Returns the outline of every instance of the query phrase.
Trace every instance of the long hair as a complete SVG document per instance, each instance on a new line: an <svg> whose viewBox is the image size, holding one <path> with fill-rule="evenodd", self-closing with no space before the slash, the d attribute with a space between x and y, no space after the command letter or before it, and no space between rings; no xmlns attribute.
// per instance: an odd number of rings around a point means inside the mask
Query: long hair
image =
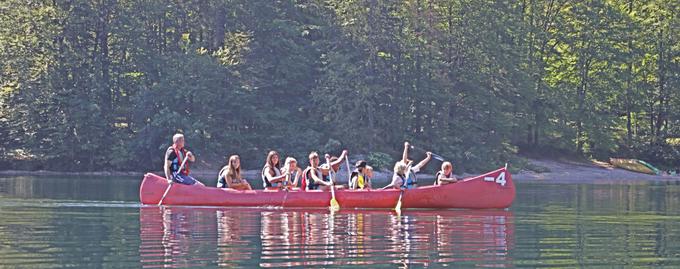
<svg viewBox="0 0 680 269"><path fill-rule="evenodd" d="M293 171L289 171L290 169L290 164L294 162L297 166L297 160L295 158L291 157L287 157L285 161L284 166L281 170L282 173L285 173L286 171L291 172L295 172Z"/></svg>
<svg viewBox="0 0 680 269"><path fill-rule="evenodd" d="M229 157L226 173L228 177L229 177L233 180L234 179L241 179L241 168L240 164L239 167L235 169L233 162L238 159L240 159L241 158L237 155L233 155Z"/></svg>
<svg viewBox="0 0 680 269"><path fill-rule="evenodd" d="M280 164L281 162L279 154L275 151L270 151L267 156L265 166L266 167L268 166L272 168L272 169L275 168L279 169L280 168ZM273 162L272 160L274 156L279 156L279 159L277 163L275 164L271 163Z"/></svg>

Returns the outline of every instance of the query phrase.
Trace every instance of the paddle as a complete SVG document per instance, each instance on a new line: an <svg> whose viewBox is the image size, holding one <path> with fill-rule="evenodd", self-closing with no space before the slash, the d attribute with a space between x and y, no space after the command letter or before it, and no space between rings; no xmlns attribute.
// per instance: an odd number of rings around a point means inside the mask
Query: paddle
<svg viewBox="0 0 680 269"><path fill-rule="evenodd" d="M333 176L330 160L330 158L326 158L326 159L329 169L328 174L329 172L329 177L331 184L331 191L332 197L330 201L330 207L331 211L335 211L339 210L340 206L335 197L334 186L333 179L332 174Z"/></svg>
<svg viewBox="0 0 680 269"><path fill-rule="evenodd" d="M353 185L351 181L351 172L349 163L348 158L348 156L345 156L346 161L346 165L348 173L348 184L350 187L350 189L353 189Z"/></svg>
<svg viewBox="0 0 680 269"><path fill-rule="evenodd" d="M163 201L166 197L173 184L174 183L169 183L163 195L158 204L158 206L161 206ZM186 162L189 159L186 155L185 158L179 168L177 174L173 175L173 179L181 172Z"/></svg>
<svg viewBox="0 0 680 269"><path fill-rule="evenodd" d="M443 162L445 159L441 156L437 154L433 153L431 153L433 158L441 162ZM422 151L426 151L425 149L418 147L417 148L418 149ZM411 145L411 149L416 149L416 148L415 146Z"/></svg>
<svg viewBox="0 0 680 269"><path fill-rule="evenodd" d="M403 194L405 190L404 188L401 188L400 194L398 200L398 201L395 207L395 210L399 216L401 213L402 200ZM410 168L411 170L412 163L409 163L406 169L407 177L402 180L407 180L408 176L408 173L410 173ZM407 182L404 182L404 184L407 184Z"/></svg>

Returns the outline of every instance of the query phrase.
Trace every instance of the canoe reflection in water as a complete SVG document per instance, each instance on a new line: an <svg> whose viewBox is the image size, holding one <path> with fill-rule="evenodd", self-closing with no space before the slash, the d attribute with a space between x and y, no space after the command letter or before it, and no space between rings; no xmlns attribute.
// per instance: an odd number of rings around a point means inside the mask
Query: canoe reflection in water
<svg viewBox="0 0 680 269"><path fill-rule="evenodd" d="M292 209L177 207L141 207L140 212L140 227L141 239L140 256L143 267L183 267L206 266L245 267L253 266L268 267L353 266L364 265L376 266L413 265L435 266L456 265L511 267L512 263L509 254L513 246L514 225L512 212L504 210L441 210L405 211L400 217L389 211L345 210L332 214L327 210Z"/></svg>

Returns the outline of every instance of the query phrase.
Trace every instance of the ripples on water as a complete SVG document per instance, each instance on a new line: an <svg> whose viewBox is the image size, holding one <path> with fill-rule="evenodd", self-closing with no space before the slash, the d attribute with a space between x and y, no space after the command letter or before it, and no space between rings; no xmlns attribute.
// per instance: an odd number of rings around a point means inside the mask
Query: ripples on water
<svg viewBox="0 0 680 269"><path fill-rule="evenodd" d="M332 215L325 209L170 207L139 206L136 193L139 180L81 179L59 179L62 185L56 186L52 179L23 178L0 178L0 268L52 268L75 267L88 268L111 267L135 268L182 267L404 267L595 267L593 266L680 268L680 187L676 184L641 184L637 183L592 185L586 184L519 184L517 200L510 210L406 210L401 217L389 211L343 210Z"/></svg>

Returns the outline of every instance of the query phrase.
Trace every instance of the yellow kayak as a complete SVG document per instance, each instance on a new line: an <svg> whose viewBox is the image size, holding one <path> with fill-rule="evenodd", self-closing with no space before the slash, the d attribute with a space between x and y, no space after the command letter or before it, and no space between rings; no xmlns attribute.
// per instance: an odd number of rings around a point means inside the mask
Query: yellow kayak
<svg viewBox="0 0 680 269"><path fill-rule="evenodd" d="M650 164L641 160L634 159L630 159L610 158L610 162L613 166L624 169L636 172L654 175L659 175L661 171Z"/></svg>

